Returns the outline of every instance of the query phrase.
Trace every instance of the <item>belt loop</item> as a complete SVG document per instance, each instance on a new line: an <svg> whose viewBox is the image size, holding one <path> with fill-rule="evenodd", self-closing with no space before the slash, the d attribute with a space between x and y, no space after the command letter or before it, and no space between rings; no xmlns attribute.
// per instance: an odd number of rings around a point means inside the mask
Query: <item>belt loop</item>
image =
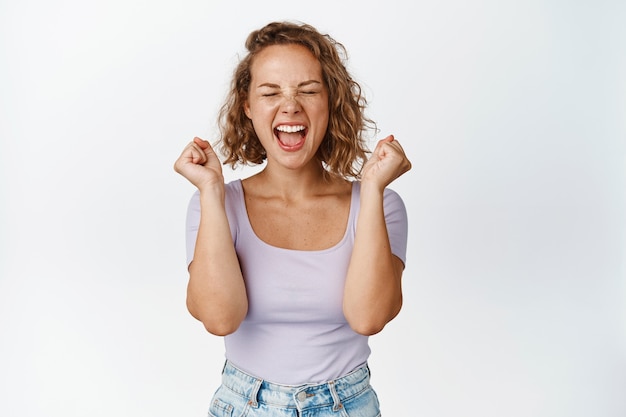
<svg viewBox="0 0 626 417"><path fill-rule="evenodd" d="M333 409L336 412L342 409L343 405L342 407L341 401L336 391L335 386L335 381L329 381L328 384L329 389L334 402Z"/></svg>
<svg viewBox="0 0 626 417"><path fill-rule="evenodd" d="M261 385L263 381L262 379L256 379L256 380L252 389L250 393L250 395L248 403L251 407L256 408L258 407L258 393L260 389Z"/></svg>

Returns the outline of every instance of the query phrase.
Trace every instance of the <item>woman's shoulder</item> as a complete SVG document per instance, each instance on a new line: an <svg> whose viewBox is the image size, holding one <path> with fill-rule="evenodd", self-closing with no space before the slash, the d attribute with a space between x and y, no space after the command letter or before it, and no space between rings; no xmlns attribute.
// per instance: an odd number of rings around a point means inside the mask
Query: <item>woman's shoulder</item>
<svg viewBox="0 0 626 417"><path fill-rule="evenodd" d="M240 179L236 179L228 182L224 182L226 183L224 184L226 193L241 193L242 191L242 180Z"/></svg>
<svg viewBox="0 0 626 417"><path fill-rule="evenodd" d="M383 196L385 200L389 199L390 200L398 200L402 201L402 198L399 193L394 190L394 189L387 187L384 190ZM361 181L359 180L354 180L352 183L352 190L353 194L357 194L357 196L360 192L361 186Z"/></svg>
<svg viewBox="0 0 626 417"><path fill-rule="evenodd" d="M242 183L240 179L236 179L225 183L225 201L227 212L233 213L237 212L239 206L243 205L244 199L244 193Z"/></svg>

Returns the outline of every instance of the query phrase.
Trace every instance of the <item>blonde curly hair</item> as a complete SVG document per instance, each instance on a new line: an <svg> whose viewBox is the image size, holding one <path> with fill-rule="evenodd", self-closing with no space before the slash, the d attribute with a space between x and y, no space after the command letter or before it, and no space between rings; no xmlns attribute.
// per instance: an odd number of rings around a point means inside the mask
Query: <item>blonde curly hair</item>
<svg viewBox="0 0 626 417"><path fill-rule="evenodd" d="M329 103L329 119L327 131L317 153L317 157L328 172L346 178L351 177L358 178L363 164L369 152L364 135L370 129L376 129L375 123L363 114L367 103L360 86L349 74L344 63L348 59L345 47L328 35L322 34L310 25L285 22L273 22L258 30L251 32L245 43L248 53L239 63L234 72L229 92L218 116L218 121L221 137L218 142L220 150L225 157L224 164L229 164L234 168L239 164L253 165L262 163L266 158L266 153L255 132L251 121L244 112L244 105L248 98L251 79L251 68L253 60L264 48L274 45L297 44L306 47L317 59L321 64L323 80L328 91Z"/></svg>

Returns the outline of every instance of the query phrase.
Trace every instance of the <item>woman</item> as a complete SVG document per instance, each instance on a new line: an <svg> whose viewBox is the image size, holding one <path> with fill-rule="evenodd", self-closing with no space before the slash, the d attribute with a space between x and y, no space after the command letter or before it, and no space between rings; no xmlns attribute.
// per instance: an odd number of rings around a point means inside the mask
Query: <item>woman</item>
<svg viewBox="0 0 626 417"><path fill-rule="evenodd" d="M212 334L225 336L226 360L221 384L209 408L212 416L379 416L378 398L369 384L368 336L378 332L399 313L402 301L401 278L405 260L407 228L406 212L400 196L385 187L412 167L399 144L391 135L379 142L369 158L363 135L371 123L363 114L365 102L358 84L350 77L343 63L344 46L308 25L274 22L250 34L246 43L248 53L235 70L229 97L220 114L221 148L227 165L265 163L265 167L254 176L224 184L220 160L208 142L198 138L189 143L175 164L175 169L198 188L189 205L187 224L189 276L187 308Z"/></svg>

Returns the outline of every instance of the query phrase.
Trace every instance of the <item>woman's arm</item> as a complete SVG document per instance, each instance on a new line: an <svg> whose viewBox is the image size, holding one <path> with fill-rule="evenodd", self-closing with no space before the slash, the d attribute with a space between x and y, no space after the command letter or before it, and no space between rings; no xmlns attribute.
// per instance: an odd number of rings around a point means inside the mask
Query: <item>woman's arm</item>
<svg viewBox="0 0 626 417"><path fill-rule="evenodd" d="M235 332L247 314L247 298L245 286L237 256L234 247L225 208L224 184L219 160L208 143L197 138L185 148L175 165L175 170L192 182L200 191L200 220L193 259L189 267L190 278L187 290L187 307L191 314L203 323L208 332L217 335L226 335Z"/></svg>
<svg viewBox="0 0 626 417"><path fill-rule="evenodd" d="M398 142L394 141L393 137L389 137L379 142L369 161L364 166L361 185L360 210L357 222L355 242L346 280L343 307L345 316L353 330L361 334L370 335L377 333L399 313L402 303L401 279L404 266L403 262L392 253L384 215L383 197L385 187L395 179L410 169L411 165Z"/></svg>

